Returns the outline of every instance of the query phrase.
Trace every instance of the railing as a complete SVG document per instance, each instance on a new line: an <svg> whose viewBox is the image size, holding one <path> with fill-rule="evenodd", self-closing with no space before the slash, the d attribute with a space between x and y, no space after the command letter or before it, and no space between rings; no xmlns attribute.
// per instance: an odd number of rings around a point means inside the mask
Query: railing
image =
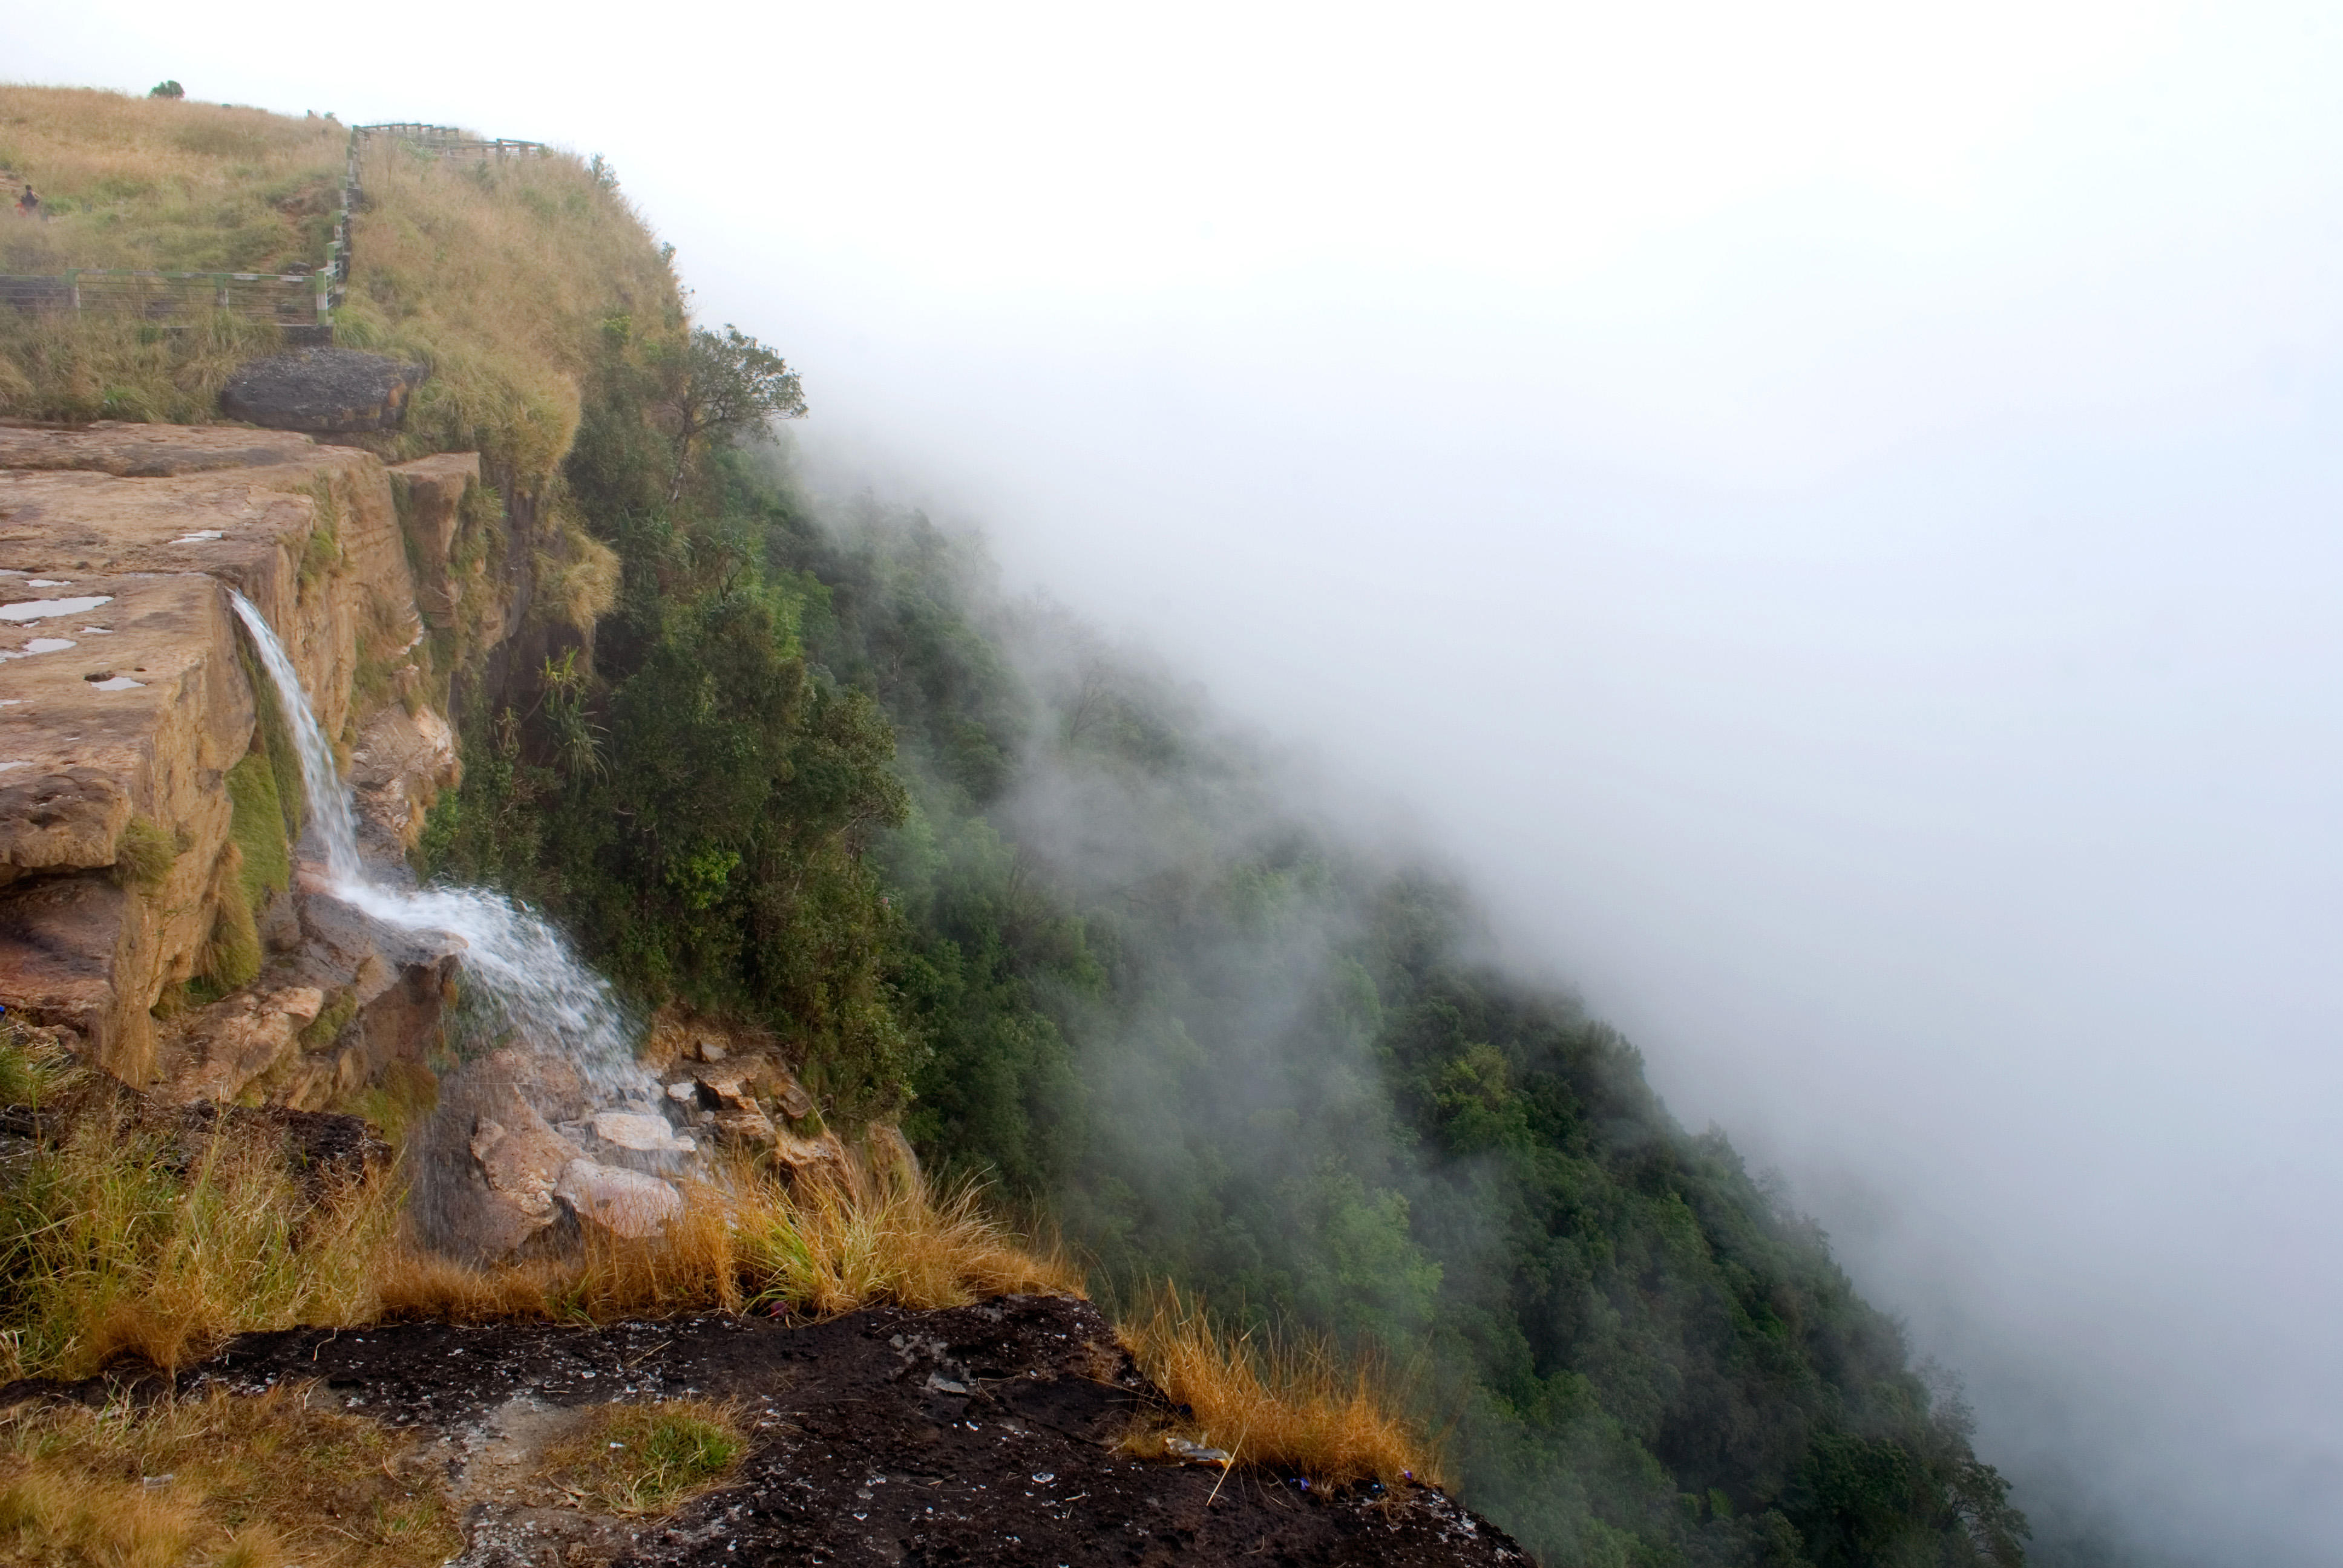
<svg viewBox="0 0 2343 1568"><path fill-rule="evenodd" d="M331 343L334 312L344 297L350 271L352 212L360 198L361 156L366 139L378 136L403 141L433 156L489 160L547 156L551 150L542 143L501 138L483 140L458 127L414 123L386 123L355 127L350 134L341 198L323 266L297 266L279 273L178 272L88 268L45 276L0 276L0 304L22 312L90 311L132 316L169 328L206 309L227 312L245 319L277 322L299 340Z"/></svg>
<svg viewBox="0 0 2343 1568"><path fill-rule="evenodd" d="M101 310L138 317L153 323L169 323L209 310L226 311L246 319L273 321L285 326L329 327L335 280L331 270L303 270L280 274L92 269L73 269L58 276L0 276L0 302L22 311Z"/></svg>

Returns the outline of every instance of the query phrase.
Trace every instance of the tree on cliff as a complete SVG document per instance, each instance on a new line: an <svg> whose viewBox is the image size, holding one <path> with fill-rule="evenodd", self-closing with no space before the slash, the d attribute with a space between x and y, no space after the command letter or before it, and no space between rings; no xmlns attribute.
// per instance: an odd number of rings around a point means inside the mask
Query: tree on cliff
<svg viewBox="0 0 2343 1568"><path fill-rule="evenodd" d="M682 494L693 457L709 444L723 444L771 420L801 417L808 412L799 377L778 354L729 323L720 333L695 327L680 359L669 408L676 464L666 503L671 508Z"/></svg>

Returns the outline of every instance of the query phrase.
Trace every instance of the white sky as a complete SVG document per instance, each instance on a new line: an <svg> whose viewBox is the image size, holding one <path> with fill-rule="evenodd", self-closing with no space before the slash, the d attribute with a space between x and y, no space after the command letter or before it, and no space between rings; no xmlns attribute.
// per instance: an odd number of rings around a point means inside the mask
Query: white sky
<svg viewBox="0 0 2343 1568"><path fill-rule="evenodd" d="M257 29L143 1L10 17L0 75L141 89L169 75L199 97L471 125L605 153L679 256L705 313L776 343L807 375L809 452L832 472L873 474L991 532L1013 574L1163 649L1237 711L1316 751L1369 796L1397 796L1481 879L1532 961L1573 978L1641 1040L1672 1103L1787 1169L1865 1284L1970 1379L1988 1456L2029 1479L2066 1465L2081 1494L2191 1561L2331 1563L2343 1459L2338 957L2343 900L2343 555L2337 427L2343 403L2343 10L2307 5L892 6L468 7Z"/></svg>

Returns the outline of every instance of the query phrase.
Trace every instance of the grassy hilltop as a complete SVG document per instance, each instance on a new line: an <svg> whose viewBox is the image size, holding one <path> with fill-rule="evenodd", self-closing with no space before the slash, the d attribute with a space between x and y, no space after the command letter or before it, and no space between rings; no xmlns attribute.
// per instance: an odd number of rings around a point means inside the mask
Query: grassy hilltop
<svg viewBox="0 0 2343 1568"><path fill-rule="evenodd" d="M1755 1182L1720 1134L1689 1135L1652 1095L1633 1047L1574 1004L1477 961L1470 902L1440 878L1342 840L1296 809L1277 778L1178 688L1051 610L1001 599L976 545L874 504L833 513L793 482L783 450L693 414L756 346L693 327L664 251L603 166L563 156L469 169L372 142L342 339L430 366L394 454L480 449L508 506L550 520L539 616L568 628L531 668L461 661L454 677L467 778L437 809L420 851L425 873L494 883L543 905L636 1001L691 1009L779 1040L839 1129L901 1129L929 1170L989 1182L991 1201L1051 1229L1206 1435L1271 1464L1413 1469L1432 1431L1460 1492L1554 1564L1958 1565L2019 1563L2024 1525L1971 1447L1959 1402L1914 1372L1897 1328L1857 1296L1815 1231ZM340 129L203 106L0 88L0 161L71 207L38 243L187 256L249 231L308 243L315 179L342 158ZM493 1289L366 1251L347 1293L240 1302L221 1281L183 1340L326 1312L637 1311L820 1294L715 1234L583 1275ZM226 323L152 342L129 325L0 318L0 415L209 420L218 381L268 333ZM868 1284L826 1299L832 1308L912 1291L882 1258L956 1226L935 1289L1073 1277L1014 1251L973 1216L905 1189L886 1224L808 1211L777 1191L760 1213L822 1257L865 1259ZM155 1197L180 1228L108 1267L136 1285L206 1223L193 1200ZM17 1199L16 1266L55 1206ZM95 1349L32 1352L26 1365L79 1369Z"/></svg>

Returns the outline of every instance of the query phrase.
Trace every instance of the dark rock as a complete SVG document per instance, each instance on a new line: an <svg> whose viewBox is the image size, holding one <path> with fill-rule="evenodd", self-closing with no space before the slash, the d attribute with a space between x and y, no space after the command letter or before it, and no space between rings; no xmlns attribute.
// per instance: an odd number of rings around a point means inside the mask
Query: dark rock
<svg viewBox="0 0 2343 1568"><path fill-rule="evenodd" d="M407 1432L463 1519L468 1545L457 1563L612 1563L640 1568L769 1563L892 1563L1012 1568L1075 1563L1304 1568L1531 1568L1531 1560L1502 1532L1433 1489L1412 1483L1302 1488L1283 1471L1139 1458L1121 1440L1179 1422L1091 1303L1051 1296L1011 1296L935 1312L881 1307L821 1322L714 1317L595 1325L396 1323L249 1334L177 1378L181 1395L212 1385L240 1396L307 1384L314 1400ZM525 1458L611 1403L701 1394L730 1400L749 1439L737 1469L716 1489L659 1518L592 1512ZM74 1384L0 1389L0 1399L89 1399Z"/></svg>
<svg viewBox="0 0 2343 1568"><path fill-rule="evenodd" d="M65 1142L84 1119L103 1115L118 1135L161 1132L176 1144L169 1164L182 1174L198 1166L216 1137L256 1139L280 1149L288 1169L320 1191L335 1181L358 1181L387 1170L395 1153L361 1118L347 1114L297 1111L277 1106L248 1107L206 1102L171 1106L103 1075L96 1075L62 1106L0 1105L0 1136L48 1146Z"/></svg>
<svg viewBox="0 0 2343 1568"><path fill-rule="evenodd" d="M221 408L229 417L271 428L321 433L350 433L394 429L403 421L408 392L428 374L424 367L348 348L307 347L250 362L238 369L220 394Z"/></svg>

